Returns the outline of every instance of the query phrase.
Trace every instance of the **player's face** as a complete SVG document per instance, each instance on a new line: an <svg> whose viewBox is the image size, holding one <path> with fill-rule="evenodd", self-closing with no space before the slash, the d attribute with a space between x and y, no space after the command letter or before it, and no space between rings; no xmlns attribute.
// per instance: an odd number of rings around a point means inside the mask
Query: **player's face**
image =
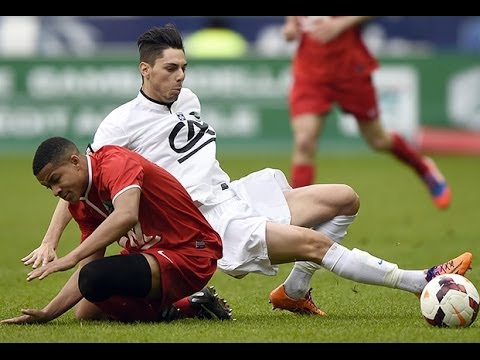
<svg viewBox="0 0 480 360"><path fill-rule="evenodd" d="M163 57L156 59L154 66L151 66L143 62L140 65L140 70L144 79L144 83L142 88L146 95L162 103L173 103L178 97L184 81L187 64L184 52L182 50L170 48L163 51Z"/></svg>
<svg viewBox="0 0 480 360"><path fill-rule="evenodd" d="M36 177L40 184L51 190L54 196L62 197L60 198L71 203L75 203L79 201L80 197L83 196L86 190L88 178L88 173L86 174L80 165L79 157L73 154L69 160L56 165L49 163L38 173Z"/></svg>

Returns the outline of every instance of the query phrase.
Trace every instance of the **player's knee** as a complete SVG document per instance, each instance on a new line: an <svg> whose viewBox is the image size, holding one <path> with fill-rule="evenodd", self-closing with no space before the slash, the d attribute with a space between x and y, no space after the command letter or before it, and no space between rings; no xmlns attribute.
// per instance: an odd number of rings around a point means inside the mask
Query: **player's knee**
<svg viewBox="0 0 480 360"><path fill-rule="evenodd" d="M98 262L94 261L82 267L79 274L78 283L79 289L81 293L84 298L91 302L97 302L105 300L109 297L105 290L103 286L106 280L106 275L101 273L101 269L99 269Z"/></svg>
<svg viewBox="0 0 480 360"><path fill-rule="evenodd" d="M360 206L360 199L358 193L351 187L347 185L345 185L346 189L345 188L346 194L346 208L344 216L345 215L354 215L358 213Z"/></svg>
<svg viewBox="0 0 480 360"><path fill-rule="evenodd" d="M150 293L152 277L150 266L146 258L141 254L131 254L129 255L117 255L95 260L87 264L80 270L78 282L79 289L83 297L91 302L98 302L103 301L115 295L122 296L141 297L145 297Z"/></svg>
<svg viewBox="0 0 480 360"><path fill-rule="evenodd" d="M307 154L315 153L316 147L316 139L311 137L312 136L298 136L296 139L296 146L298 150L302 153Z"/></svg>
<svg viewBox="0 0 480 360"><path fill-rule="evenodd" d="M337 210L336 215L344 215L348 216L357 214L360 206L360 200L359 196L356 192L351 186L344 184L338 184L335 189Z"/></svg>

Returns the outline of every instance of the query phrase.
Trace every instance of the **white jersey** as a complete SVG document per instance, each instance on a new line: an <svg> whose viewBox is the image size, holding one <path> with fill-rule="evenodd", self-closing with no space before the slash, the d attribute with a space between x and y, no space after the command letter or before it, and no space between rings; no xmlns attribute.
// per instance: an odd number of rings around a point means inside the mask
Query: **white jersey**
<svg viewBox="0 0 480 360"><path fill-rule="evenodd" d="M216 134L213 128L206 123L200 120L201 106L198 98L189 88L182 88L178 98L170 107L154 101L148 98L140 91L136 98L114 109L100 124L95 134L93 142L90 146L94 152L104 145L111 144L122 146L137 152L173 174L182 184L190 194L193 200L205 205L215 205L234 195L231 191L227 191L231 179L221 168L216 158Z"/></svg>
<svg viewBox="0 0 480 360"><path fill-rule="evenodd" d="M275 275L279 267L271 264L267 253L266 234L266 221L290 224L290 212L283 193L290 188L283 173L279 170L265 169L231 182L229 177L221 168L216 158L216 134L211 126L200 120L200 103L197 96L189 89L183 87L176 102L169 106L163 105L148 98L140 91L136 98L112 111L102 122L96 132L90 148L95 151L104 145L111 144L119 145L135 151L172 173L183 185L197 204L205 217L222 238L223 244L223 257L218 262L219 269L234 277L242 277L249 273L258 273L268 275Z"/></svg>

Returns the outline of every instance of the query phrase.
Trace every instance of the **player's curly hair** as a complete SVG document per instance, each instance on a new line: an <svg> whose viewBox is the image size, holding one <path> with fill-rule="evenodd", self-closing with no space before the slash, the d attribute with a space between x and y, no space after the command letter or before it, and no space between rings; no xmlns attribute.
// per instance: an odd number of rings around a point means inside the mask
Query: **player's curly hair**
<svg viewBox="0 0 480 360"><path fill-rule="evenodd" d="M140 58L140 62L144 62L153 66L157 58L163 57L163 50L170 48L184 50L183 39L181 34L174 24L166 24L165 26L159 27L154 27L139 36L137 42Z"/></svg>

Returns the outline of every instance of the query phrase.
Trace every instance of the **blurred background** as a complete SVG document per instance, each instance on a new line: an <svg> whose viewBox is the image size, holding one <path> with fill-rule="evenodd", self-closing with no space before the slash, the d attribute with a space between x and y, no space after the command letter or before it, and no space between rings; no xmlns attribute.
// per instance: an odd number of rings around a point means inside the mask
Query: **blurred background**
<svg viewBox="0 0 480 360"><path fill-rule="evenodd" d="M189 66L185 86L193 89L201 99L203 119L213 125L219 134L219 146L222 151L291 151L291 136L286 98L290 81L290 58L295 45L284 41L281 30L284 16L0 16L0 153L31 151L44 138L54 135L67 136L86 146L99 123L115 107L136 96L141 84L138 68L137 36L152 26L173 23L183 32ZM448 154L480 154L480 16L383 16L366 23L363 28L363 35L369 48L380 59L381 67L375 75L385 125L402 133L424 152ZM356 125L350 117L334 111L321 140L322 152L369 151L357 132ZM221 35L205 34L204 29L219 28L228 30Z"/></svg>

